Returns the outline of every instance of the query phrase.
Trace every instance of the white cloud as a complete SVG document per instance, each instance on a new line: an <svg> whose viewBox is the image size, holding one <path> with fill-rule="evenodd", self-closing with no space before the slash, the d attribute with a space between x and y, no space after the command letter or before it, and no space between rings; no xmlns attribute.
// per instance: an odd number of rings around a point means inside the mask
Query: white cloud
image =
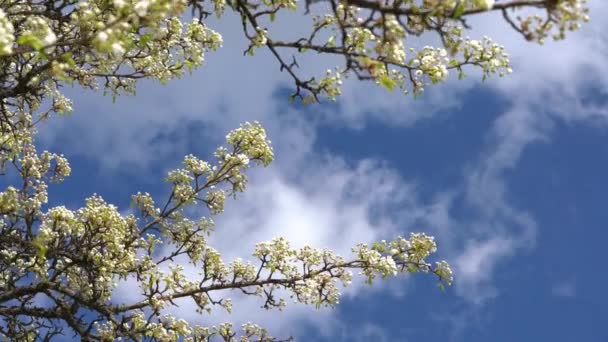
<svg viewBox="0 0 608 342"><path fill-rule="evenodd" d="M608 50L608 40L599 32L605 32L608 24L600 19L608 13L608 3L596 1L591 3L592 22L563 42L549 42L544 46L522 43L521 38L501 25L495 25L496 16L490 15L477 17L470 23L475 27L481 27L485 34L504 44L511 55L515 72L506 78L490 80L488 84L496 91L496 95L509 100L510 106L494 123L487 135L487 143L481 156L466 168L465 189L466 200L473 207L479 209L479 216L466 235L476 239L474 243L468 243L456 258L456 268L460 278L457 282L460 294L475 301L483 301L484 297L490 298L499 291L492 283L494 268L504 259L534 246L538 230L533 214L512 205L508 199L508 183L505 177L505 171L516 167L527 146L536 143L550 141L552 127L557 120L565 122L583 122L603 128L607 125L605 106L585 103L586 92L593 88L602 93L607 92L608 66L605 61ZM473 223L460 222L469 225Z"/></svg>
<svg viewBox="0 0 608 342"><path fill-rule="evenodd" d="M332 247L343 253L349 252L351 247L358 241L370 241L390 230L395 224L385 219L380 222L373 222L370 211L377 206L381 207L394 201L393 193L398 199L403 192L408 192L407 185L401 183L390 170L385 169L370 161L363 161L353 170L338 162L327 159L326 163L336 163L337 165L321 165L315 163L313 168L302 171L307 179L297 182L289 181L284 174L276 172L261 172L252 180L250 188L234 203L228 204L227 213L218 219L218 225L231 228L217 231L217 243L230 243L229 235L235 234L242 237L247 241L267 240L279 235L286 235L297 246L309 244L319 247ZM385 187L376 187L376 182L386 182ZM367 196L353 196L353 193L363 193ZM231 245L224 245L229 251Z"/></svg>
<svg viewBox="0 0 608 342"><path fill-rule="evenodd" d="M338 336L340 341L364 342L368 341L385 342L392 340L389 337L387 332L381 327L377 325L372 322L366 322L362 324L357 326L346 325L342 324L341 328L341 332ZM399 340L401 342L407 342L408 340L401 336Z"/></svg>
<svg viewBox="0 0 608 342"><path fill-rule="evenodd" d="M572 281L562 281L554 284L551 288L551 294L557 297L566 298L572 298L576 297L577 293L577 289L576 284Z"/></svg>
<svg viewBox="0 0 608 342"><path fill-rule="evenodd" d="M458 277L457 288L460 294L471 300L477 304L481 304L486 300L493 297L497 294L496 288L489 282L493 276L493 272L499 260L504 258L513 254L514 244L507 238L501 238L497 237L489 240L481 241L469 241L464 251L455 261L455 271Z"/></svg>

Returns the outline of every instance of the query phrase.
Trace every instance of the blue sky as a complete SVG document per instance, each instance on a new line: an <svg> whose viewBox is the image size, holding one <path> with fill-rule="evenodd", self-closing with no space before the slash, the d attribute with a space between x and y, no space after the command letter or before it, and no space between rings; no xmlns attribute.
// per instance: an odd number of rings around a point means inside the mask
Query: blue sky
<svg viewBox="0 0 608 342"><path fill-rule="evenodd" d="M498 295L486 304L472 309L449 292L436 294L430 283L420 279L411 294L400 300L370 298L362 303L347 303L340 309L346 312L356 312L360 318L350 322L354 325L376 320L388 340L404 340L509 341L608 341L608 333L604 327L608 315L607 298L603 292L606 275L602 270L602 249L608 238L605 228L608 217L604 197L608 190L605 178L608 171L608 132L581 124L568 125L558 121L551 131L551 141L528 146L517 165L504 178L507 185L509 203L532 214L538 225L538 233L535 246L499 264L494 271ZM471 93L472 99L448 117L432 120L408 129L397 129L375 124L361 131L323 129L318 144L319 148L356 158L378 156L389 161L408 179L415 178L421 185L421 192L433 192L456 186L461 179L464 163L477 155L484 146L484 134L505 107L484 89L474 89ZM472 214L455 209L454 216ZM481 94L486 95L484 101L475 100ZM479 108L493 108L484 113Z"/></svg>
<svg viewBox="0 0 608 342"><path fill-rule="evenodd" d="M258 313L259 302L237 300L237 315L221 317L241 321L255 318L280 334L295 334L305 341L607 341L608 296L603 288L608 279L602 251L608 240L606 198L608 191L608 112L606 106L608 40L599 34L608 28L600 19L608 13L608 4L592 0L592 22L570 40L539 48L523 42L504 27L493 26L491 17L477 20L478 30L505 44L512 55L514 75L481 83L474 75L459 83L456 79L430 90L416 101L363 84L349 83L337 105L306 107L290 106L285 97L290 85L264 52L249 60L241 56L236 33L229 22L218 24L225 41L223 50L207 56L208 64L194 75L164 87L142 83L135 98L120 98L115 105L107 98L76 90L70 91L76 107L71 117L55 120L41 130L41 143L52 151L67 154L74 173L61 187L50 187L51 201L77 208L87 196L95 192L127 211L130 194L145 190L160 197L168 191L162 182L167 170L178 166L183 155L190 153L207 156L231 128L246 120L260 120L267 128L276 150L276 162L270 168L253 171L249 191L226 207L213 241L227 258L239 256L258 242L281 234L296 242L347 251L353 242L386 238L411 231L427 231L437 237L441 255L454 265L456 284L442 293L428 276L403 278L369 289L358 285L348 291L337 310L317 312L298 306L281 313Z"/></svg>

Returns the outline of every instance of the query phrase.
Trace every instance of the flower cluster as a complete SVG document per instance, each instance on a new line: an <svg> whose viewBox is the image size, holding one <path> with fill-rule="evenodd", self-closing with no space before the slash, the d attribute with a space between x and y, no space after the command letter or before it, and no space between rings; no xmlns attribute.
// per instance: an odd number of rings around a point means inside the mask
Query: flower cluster
<svg viewBox="0 0 608 342"><path fill-rule="evenodd" d="M411 65L416 68L415 76L419 77L426 74L432 83L437 83L446 79L448 75L447 64L449 61L446 50L442 48L434 48L430 46L426 46L417 54L416 58L411 61Z"/></svg>
<svg viewBox="0 0 608 342"><path fill-rule="evenodd" d="M173 185L171 199L177 207L186 204L194 204L199 201L204 202L211 213L215 215L223 212L226 195L236 196L236 194L245 190L247 182L247 178L244 171L250 167L250 161L267 166L273 160L273 151L264 129L258 122L251 123L247 122L239 128L232 131L226 136L227 144L231 146L230 150L223 146L218 148L214 154L217 159L217 165L212 166L209 162L201 160L193 155L187 155L184 159L184 168L169 171L166 180ZM146 196L139 194L134 197L135 203L140 209L144 217L155 216L161 214L150 206L151 199ZM232 187L229 189L217 187L228 184ZM200 196L200 192L206 192L206 196Z"/></svg>
<svg viewBox="0 0 608 342"><path fill-rule="evenodd" d="M104 87L115 95L123 92L132 93L139 78L152 78L164 83L173 78L182 76L185 70L191 70L203 64L205 51L219 48L222 43L221 36L198 20L185 24L181 22L180 15L188 8L185 0L164 0L112 1L86 0L69 7L56 9L42 5L25 3L13 4L0 10L0 55L18 51L13 60L17 64L12 75L16 81L24 68L36 66L37 73L31 76L30 84L45 87L50 86L56 89L59 81L71 82L76 81L86 87L95 88L98 77L105 79ZM72 104L64 97L59 97L53 103L55 112L69 112ZM51 67L43 67L47 62Z"/></svg>
<svg viewBox="0 0 608 342"><path fill-rule="evenodd" d="M349 262L342 257L329 250L316 250L309 246L305 246L298 250L290 248L289 242L282 238L277 238L271 241L258 244L253 256L259 259L262 263L261 267L268 270L271 277L278 272L285 279L300 279L294 283L284 286L292 292L292 298L299 302L310 304L332 306L339 303L340 294L338 282L345 286L351 283L352 276L351 269L359 269L361 274L365 275L367 281L370 285L378 274L384 278L396 275L401 272L431 271L437 275L441 281L450 284L453 278L448 264L444 261L437 263L435 269L424 259L437 250L433 238L424 234L412 234L409 241L400 237L388 243L384 241L374 244L371 248L366 244L360 244L353 248L356 259ZM252 268L249 275L253 275Z"/></svg>
<svg viewBox="0 0 608 342"><path fill-rule="evenodd" d="M344 66L337 68L344 79L354 74L359 80L371 80L391 91L397 86L407 93L420 94L426 85L444 82L447 78L450 69L457 69L460 78L465 75L464 68L471 66L480 68L484 79L492 74L505 75L511 72L508 56L503 47L485 38L476 41L464 37L470 27L466 23L465 17L496 9L509 10L504 12L504 18L510 26L530 39L541 40L552 31L556 39L562 39L566 31L579 29L581 24L589 19L586 0L571 0L522 3L506 1L497 6L494 0L457 0L389 1L381 4L361 3L353 4L332 0L334 13L314 16L311 34L291 42L273 41L268 44L270 48L297 48L299 52L313 51L344 56ZM299 64L294 60L291 64L280 56L277 50L273 50L281 62L282 69L289 69L298 87L291 99L298 97L305 103L316 102L323 96L333 101L340 92L339 86L328 92L325 85L313 78L306 81L298 76L293 68ZM412 39L430 32L438 34L442 46L427 46L421 49L413 48L418 44ZM526 8L546 10L547 16L533 16L526 19L519 19L519 25L511 16L511 10L522 10ZM273 19L277 12L268 13L251 11L255 18L268 15ZM255 25L244 20L244 25Z"/></svg>
<svg viewBox="0 0 608 342"><path fill-rule="evenodd" d="M15 39L14 34L14 30L13 26L11 22L4 11L4 10L0 9L0 56L10 54L12 51L12 47Z"/></svg>
<svg viewBox="0 0 608 342"><path fill-rule="evenodd" d="M453 280L453 273L451 268L447 262L445 261L439 261L441 262L436 262L435 271L436 275L437 274L441 280L448 284L452 284Z"/></svg>
<svg viewBox="0 0 608 342"><path fill-rule="evenodd" d="M209 163L198 158L191 154L184 157L184 164L187 170L192 173L195 177L210 174L212 171L211 167Z"/></svg>
<svg viewBox="0 0 608 342"><path fill-rule="evenodd" d="M565 38L567 31L573 31L578 30L583 22L589 21L589 11L586 5L586 0L566 0L552 2L547 9L547 16L544 17L538 14L519 19L519 27L521 31L528 40L536 41L542 44L549 35L555 40L560 40Z"/></svg>
<svg viewBox="0 0 608 342"><path fill-rule="evenodd" d="M273 151L264 129L258 121L251 123L247 122L239 128L232 131L226 136L227 143L240 150L251 159L266 166L271 163L274 157ZM237 158L242 163L246 165L248 160L242 156Z"/></svg>
<svg viewBox="0 0 608 342"><path fill-rule="evenodd" d="M476 40L466 40L463 46L463 54L465 59L481 67L485 76L486 76L492 73L499 73L501 76L512 72L510 65L508 54L505 52L504 47L495 43L489 37L484 37L482 41Z"/></svg>
<svg viewBox="0 0 608 342"><path fill-rule="evenodd" d="M449 13L450 11L454 11L457 6L463 6L463 8L473 9L478 10L488 10L492 9L495 3L495 0L464 0L460 1L454 0L423 0L423 8L427 9L438 10L444 13Z"/></svg>
<svg viewBox="0 0 608 342"><path fill-rule="evenodd" d="M348 46L348 50L360 53L364 53L368 47L368 43L372 42L376 42L376 37L373 32L369 29L365 27L356 27L350 30L346 38L345 42Z"/></svg>
<svg viewBox="0 0 608 342"><path fill-rule="evenodd" d="M17 211L20 205L19 198L19 193L17 189L11 186L9 186L6 190L0 193L0 215L7 215Z"/></svg>
<svg viewBox="0 0 608 342"><path fill-rule="evenodd" d="M341 88L342 83L341 76L341 72L339 71L332 72L332 70L328 69L325 76L318 82L314 82L312 83L318 85L324 94L332 101L336 101L336 97L341 94ZM312 97L307 99L306 98L304 102L313 101Z"/></svg>
<svg viewBox="0 0 608 342"><path fill-rule="evenodd" d="M221 214L224 210L225 197L225 193L222 189L217 191L211 191L207 193L206 203L208 208L212 214Z"/></svg>
<svg viewBox="0 0 608 342"><path fill-rule="evenodd" d="M192 201L196 191L191 183L194 179L194 178L187 169L177 169L169 171L166 181L173 183L173 196L178 202L185 203Z"/></svg>
<svg viewBox="0 0 608 342"><path fill-rule="evenodd" d="M267 45L266 44L268 40L267 34L267 30L259 27L256 27L256 33L252 40L252 44L256 47L261 47L259 46Z"/></svg>
<svg viewBox="0 0 608 342"><path fill-rule="evenodd" d="M133 206L137 208L141 212L143 217L157 217L160 213L160 209L155 207L155 203L152 197L149 193L143 193L139 192L132 196L132 200Z"/></svg>
<svg viewBox="0 0 608 342"><path fill-rule="evenodd" d="M31 40L39 42L43 47L49 46L53 44L58 40L56 35L49 25L49 22L47 18L40 16L28 16L24 24L23 29L19 37L20 40Z"/></svg>
<svg viewBox="0 0 608 342"><path fill-rule="evenodd" d="M200 313L210 313L217 306L231 313L232 301L225 290L238 289L246 294L261 297L266 308L283 308L290 300L317 306L333 306L339 303L341 287L352 283L352 270L359 270L371 283L376 274L386 278L402 272L433 271L444 284L452 281L451 271L446 262L439 262L434 269L423 260L436 250L432 237L413 234L409 241L401 238L390 243L383 242L370 248L363 244L356 247L353 259L348 260L328 249L316 249L308 245L294 249L284 237L257 244L252 255L256 262L237 259L229 263L223 261L220 253L208 244L207 236L213 231L214 221L204 217L197 221L190 219L185 210L186 205L203 201L213 216L223 211L226 194L244 190L244 171L256 164L267 165L273 160L273 152L265 131L258 122L242 124L226 136L227 147L219 147L215 153L217 160L215 165L191 155L184 157L184 168L170 171L166 179L172 186L170 198L161 210L150 194L139 192L131 197L136 213L123 215L118 208L95 195L87 199L84 207L74 210L61 206L52 207L44 212L40 204L47 202L45 179L60 181L71 172L65 157L47 152L37 154L32 144L26 144L16 153L21 174L27 181L25 191L12 186L0 193L0 212L5 220L20 220L23 216L39 222L30 240L23 240L25 248L13 244L2 249L2 260L12 265L0 272L0 290L9 291L17 286L15 279L30 277L36 286L52 286L66 303L95 303L86 307L104 318L93 323L92 334L106 340L140 337L166 341L193 341L202 338L240 336L241 341L271 338L263 328L247 322L240 335L227 323L214 327L193 326L184 321L163 312L176 298L191 297L197 305ZM110 300L119 281L137 279L143 300L116 305ZM200 279L187 276L184 265L174 263L174 258L186 255L192 266L200 270ZM6 236L23 239L18 231L4 224L0 226Z"/></svg>
<svg viewBox="0 0 608 342"><path fill-rule="evenodd" d="M474 8L478 8L484 10L488 10L492 9L495 3L495 0L475 0L474 4Z"/></svg>

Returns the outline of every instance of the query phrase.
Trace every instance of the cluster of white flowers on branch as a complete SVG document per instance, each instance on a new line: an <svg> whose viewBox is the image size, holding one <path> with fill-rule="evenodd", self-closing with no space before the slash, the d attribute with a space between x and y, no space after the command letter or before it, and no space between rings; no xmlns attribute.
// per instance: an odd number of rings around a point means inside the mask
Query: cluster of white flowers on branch
<svg viewBox="0 0 608 342"><path fill-rule="evenodd" d="M265 308L283 308L289 300L317 306L333 306L339 303L340 287L350 284L353 269L364 275L370 285L376 276L384 278L400 273L427 272L435 274L441 284L452 283L452 271L443 260L434 266L425 259L437 250L433 238L423 234L412 234L409 239L400 237L390 242L383 241L370 246L362 243L353 249L353 258L347 259L327 249L321 250L306 246L295 250L284 237L257 244L252 254L255 262L245 262L239 259L227 264L218 252L208 244L207 239L215 224L207 216L194 221L185 213L188 206L204 203L212 216L223 211L225 194L234 196L246 188L245 170L254 164L267 165L273 160L273 152L262 125L255 122L245 124L229 133L226 138L227 146L216 149L214 163L189 155L184 158L184 168L169 171L167 179L173 189L161 209L148 193L137 193L132 197L135 213L126 215L97 195L88 198L84 207L74 211L62 206L41 209L47 202L46 181L61 182L71 171L64 157L45 152L37 155L33 142L23 142L24 149L13 155L15 169L24 181L23 189L11 187L0 193L0 245L3 251L0 266L0 315L7 324L0 327L0 336L31 341L61 333L63 323L82 339L107 341L122 338L138 340L145 338L161 341L205 341L215 337L231 342L237 335L230 324L213 327L197 326L164 313L163 309L179 298L189 298L195 302L200 313L210 314L216 305L232 311L232 301L227 295L232 291L260 297ZM111 300L120 280L137 279L140 287L140 299L119 303ZM240 341L274 341L263 328L247 323L239 335ZM184 256L201 273L197 280L187 276L183 266L173 261ZM41 296L53 302L55 306L41 305L34 299Z"/></svg>
<svg viewBox="0 0 608 342"><path fill-rule="evenodd" d="M463 66L480 66L485 77L495 73L502 76L511 72L508 55L502 46L485 38L481 44L470 45L480 41L468 39L465 35L470 28L465 20L468 16L491 11L501 11L506 22L527 39L542 43L547 36L552 35L554 39L563 39L567 31L576 30L589 19L585 0L554 0L504 1L496 3L492 0L391 0L383 2L363 0L329 0L331 12L314 16L312 29L309 35L296 40L284 41L272 38L272 32L264 31L264 43L279 60L282 70L286 70L294 78L296 89L291 98L299 97L306 102L319 101L322 96L334 101L340 92L333 87L325 87L335 75L328 75L318 80L314 77L307 79L300 77L294 69L298 66L297 60L281 55L281 49L296 49L300 52L313 51L322 54L341 55L344 59L344 65L338 68L337 74L345 78L353 75L361 80L371 80L391 91L398 86L405 93L419 94L427 85L441 82L447 79L450 70L457 70L460 78L465 75ZM261 22L273 21L278 12L284 8L296 8L295 2L289 2L289 6L279 1L252 3L241 0L236 0L237 9L242 15L245 33L251 40L253 45L258 46L249 33L253 27L259 27ZM415 49L413 39L427 33L435 33L441 40L443 46ZM528 9L538 12L530 17L513 19L513 13L523 9ZM308 12L317 1L308 0L305 5ZM471 49L476 49L475 56L471 55Z"/></svg>
<svg viewBox="0 0 608 342"><path fill-rule="evenodd" d="M43 98L50 98L57 104L52 111L62 113L71 111L70 103L58 91L62 83L76 83L95 90L101 85L104 90L116 95L122 92L133 93L138 79L150 78L165 82L203 64L205 52L222 46L222 37L204 23L209 13L221 17L227 8L240 14L245 37L251 42L245 51L253 54L256 48L269 48L283 69L294 79L296 89L291 98L300 98L307 102L317 101L324 96L334 101L340 93L340 84L335 81L353 75L359 79L373 81L391 90L397 86L407 93L420 93L426 85L444 81L453 68L462 76L464 66L481 66L485 76L494 73L502 75L510 72L508 56L499 44L493 43L477 45L476 58L470 58L471 40L465 36L469 28L465 19L469 16L490 11L500 11L507 22L527 39L542 42L549 36L563 40L567 31L578 29L589 18L585 0L516 0L496 2L488 0L392 0L383 3L367 0L328 0L330 12L314 15L310 34L294 40L284 41L273 38L272 22L283 11L297 11L303 7L307 16L316 1L308 0L300 7L296 0L119 0L113 1L102 0L20 1L3 1L0 10L0 55L2 59L0 99L19 98L27 102L33 113ZM298 75L294 50L300 53L311 51L344 57L344 64L328 75L308 78ZM428 32L440 36L443 46L414 50L415 38ZM524 18L513 18L513 13L522 9L529 9L538 13ZM189 22L182 19L190 7L195 19ZM419 63L430 52L431 64ZM284 50L292 50L292 56L285 55Z"/></svg>

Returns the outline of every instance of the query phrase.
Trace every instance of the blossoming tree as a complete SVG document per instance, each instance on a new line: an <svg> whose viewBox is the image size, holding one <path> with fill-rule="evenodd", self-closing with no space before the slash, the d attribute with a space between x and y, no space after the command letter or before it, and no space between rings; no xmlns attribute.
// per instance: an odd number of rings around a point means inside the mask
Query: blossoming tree
<svg viewBox="0 0 608 342"><path fill-rule="evenodd" d="M415 233L389 241L356 245L350 258L308 246L296 249L281 237L252 247L252 261L226 261L206 242L215 225L210 217L192 218L185 209L192 206L205 206L211 216L222 213L225 198L246 190L246 169L256 165L267 166L273 159L273 152L262 125L248 122L226 135L226 146L218 148L210 162L186 155L182 168L169 172L166 180L171 188L170 196L158 204L147 192L133 195L134 214L124 215L97 195L88 198L80 210L47 206L47 182L60 182L71 173L69 163L62 155L37 151L35 137L38 122L72 111L71 102L59 90L69 84L116 95L133 93L138 79L154 79L164 83L202 65L205 53L220 47L223 38L206 24L208 15L222 16L228 11L239 15L243 32L249 43L244 49L249 54L266 47L294 83L293 101L316 102L340 96L341 79L350 76L417 95L428 85L444 81L452 70L462 76L467 67L482 69L483 75L511 73L507 52L487 37L480 40L465 38L468 17L487 11L501 11L506 23L528 40L542 42L548 37L559 39L588 19L585 0L388 0L305 0L301 5L295 0L0 0L0 165L3 177L0 206L0 338L18 341L52 340L63 335L83 340L236 341L275 341L262 327L249 323L237 328L229 323L202 327L167 315L165 309L179 299L193 299L203 316L218 307L231 311L230 291L258 297L265 309L282 308L289 300L319 306L333 306L339 302L339 287L350 284L353 270L369 282L401 273L433 273L442 285L452 283L452 273L446 261L431 263L426 260L437 250L433 237ZM298 39L287 41L273 39L272 22L287 10L311 17L310 31ZM297 55L307 51L341 56L343 63L320 77L307 78L298 72ZM127 278L139 283L139 295L121 303L112 299L113 290ZM409 42L426 33L438 35L441 45L408 49ZM185 258L201 272L197 279L189 278L174 258ZM518 16L520 9L530 16Z"/></svg>

